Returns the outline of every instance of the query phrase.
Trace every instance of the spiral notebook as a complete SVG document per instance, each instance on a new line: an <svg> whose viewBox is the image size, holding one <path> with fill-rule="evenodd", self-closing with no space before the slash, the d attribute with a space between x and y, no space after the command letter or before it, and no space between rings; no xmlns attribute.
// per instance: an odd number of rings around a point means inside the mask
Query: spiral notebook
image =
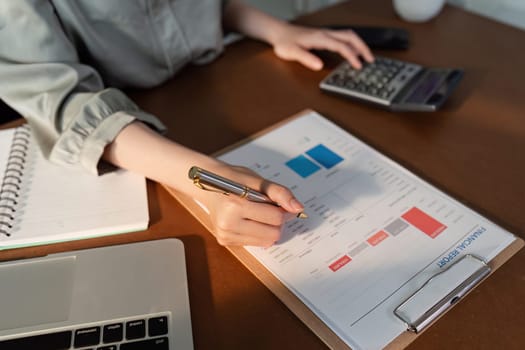
<svg viewBox="0 0 525 350"><path fill-rule="evenodd" d="M0 131L0 249L4 249L43 244L144 230L148 225L149 217L145 177L123 170L119 170L99 176L88 174L58 166L49 162L44 158L33 139L29 125Z"/></svg>

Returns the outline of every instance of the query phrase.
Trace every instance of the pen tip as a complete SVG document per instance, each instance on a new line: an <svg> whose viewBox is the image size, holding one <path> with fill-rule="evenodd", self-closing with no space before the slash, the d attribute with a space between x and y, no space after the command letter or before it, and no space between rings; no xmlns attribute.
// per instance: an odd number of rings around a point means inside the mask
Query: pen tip
<svg viewBox="0 0 525 350"><path fill-rule="evenodd" d="M302 212L298 214L297 213L297 217L303 219L308 218L308 215L306 213Z"/></svg>

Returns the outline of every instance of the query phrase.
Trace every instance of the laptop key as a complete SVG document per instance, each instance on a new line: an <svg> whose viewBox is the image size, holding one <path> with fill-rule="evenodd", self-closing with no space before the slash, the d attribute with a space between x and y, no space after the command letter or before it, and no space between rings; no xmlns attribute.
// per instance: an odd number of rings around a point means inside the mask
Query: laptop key
<svg viewBox="0 0 525 350"><path fill-rule="evenodd" d="M133 342L129 343L125 343L120 345L120 350L142 350L146 349L151 350L169 350L169 343L167 337L162 337L164 338L159 338L140 341Z"/></svg>
<svg viewBox="0 0 525 350"><path fill-rule="evenodd" d="M60 350L69 349L71 344L72 335L72 331L66 331L62 332L59 332L41 335L31 336L22 338L0 341L0 349L5 350L28 350L32 349L47 350Z"/></svg>
<svg viewBox="0 0 525 350"><path fill-rule="evenodd" d="M79 329L75 331L74 347L78 348L96 345L100 344L100 339L101 331L100 327L96 326L97 327L91 327L87 328Z"/></svg>
<svg viewBox="0 0 525 350"><path fill-rule="evenodd" d="M117 345L110 345L106 346L98 347L97 350L117 350Z"/></svg>
<svg viewBox="0 0 525 350"><path fill-rule="evenodd" d="M115 323L117 324L112 324L104 326L103 331L103 342L106 343L120 342L123 338L123 324L121 323Z"/></svg>
<svg viewBox="0 0 525 350"><path fill-rule="evenodd" d="M149 319L148 322L148 332L150 337L158 336L167 334L168 332L168 321L167 316L162 316L160 317L154 317Z"/></svg>
<svg viewBox="0 0 525 350"><path fill-rule="evenodd" d="M136 339L145 338L146 334L146 327L145 320L143 319L141 320L135 320L128 322L126 322L126 339L128 340L132 340Z"/></svg>

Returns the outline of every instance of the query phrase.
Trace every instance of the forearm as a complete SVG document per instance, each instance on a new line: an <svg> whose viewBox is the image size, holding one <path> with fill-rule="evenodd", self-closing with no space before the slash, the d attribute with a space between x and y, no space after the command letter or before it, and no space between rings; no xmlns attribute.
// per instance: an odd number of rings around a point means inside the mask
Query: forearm
<svg viewBox="0 0 525 350"><path fill-rule="evenodd" d="M252 38L264 41L272 44L278 37L280 32L290 24L267 14L253 7L246 4L239 0L230 0L225 10L224 17L224 25L228 28L239 32Z"/></svg>
<svg viewBox="0 0 525 350"><path fill-rule="evenodd" d="M196 197L200 194L187 176L190 166L197 165L204 168L215 168L222 163L212 158L187 148L160 135L142 123L138 122L133 122L123 129L114 141L106 147L103 158L107 161L119 167L142 174L148 178L171 187L186 194Z"/></svg>

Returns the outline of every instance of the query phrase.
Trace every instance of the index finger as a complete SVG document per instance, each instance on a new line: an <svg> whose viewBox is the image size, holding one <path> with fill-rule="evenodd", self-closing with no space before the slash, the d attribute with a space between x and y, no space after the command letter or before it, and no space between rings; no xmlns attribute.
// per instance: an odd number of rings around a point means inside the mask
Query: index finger
<svg viewBox="0 0 525 350"><path fill-rule="evenodd" d="M355 50L358 53L368 62L373 62L374 57L371 51L364 41L352 30L333 30L328 33L337 39L351 45Z"/></svg>

